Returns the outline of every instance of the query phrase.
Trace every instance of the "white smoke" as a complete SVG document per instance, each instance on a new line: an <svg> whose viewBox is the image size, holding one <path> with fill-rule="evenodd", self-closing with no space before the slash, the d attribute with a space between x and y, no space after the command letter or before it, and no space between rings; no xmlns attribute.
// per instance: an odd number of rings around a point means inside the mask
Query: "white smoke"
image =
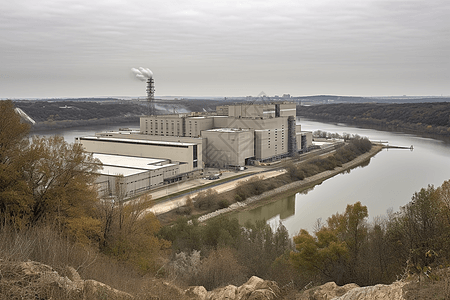
<svg viewBox="0 0 450 300"><path fill-rule="evenodd" d="M136 78L142 81L146 81L147 79L151 79L153 76L153 74L151 70L147 68L140 67L138 68L132 68L131 70L135 75Z"/></svg>

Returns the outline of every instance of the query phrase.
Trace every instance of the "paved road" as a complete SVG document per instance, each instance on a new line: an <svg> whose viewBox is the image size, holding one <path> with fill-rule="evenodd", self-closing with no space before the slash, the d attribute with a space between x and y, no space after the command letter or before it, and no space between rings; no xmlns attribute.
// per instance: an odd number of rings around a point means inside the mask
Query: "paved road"
<svg viewBox="0 0 450 300"><path fill-rule="evenodd" d="M207 188L212 189L216 191L220 194L231 190L236 187L238 183L249 180L256 177L261 177L262 180L278 176L285 173L287 171L283 169L270 171L248 176L244 178L241 178L220 184ZM194 197L200 192L198 191L185 195L183 195L155 205L147 210L157 214L162 214L186 204L187 197ZM199 179L191 181L193 186L201 187L202 184L210 183L210 180ZM229 177L236 175L237 174L233 173ZM195 184L194 181L198 181Z"/></svg>

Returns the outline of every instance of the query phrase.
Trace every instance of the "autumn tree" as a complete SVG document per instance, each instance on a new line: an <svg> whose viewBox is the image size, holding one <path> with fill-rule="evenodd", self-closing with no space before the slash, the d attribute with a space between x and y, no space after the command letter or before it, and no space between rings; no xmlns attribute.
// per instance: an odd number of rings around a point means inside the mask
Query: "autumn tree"
<svg viewBox="0 0 450 300"><path fill-rule="evenodd" d="M80 144L68 144L61 136L28 138L28 126L21 123L20 117L14 112L14 107L11 101L0 101L2 116L0 123L0 217L3 223L8 223L20 228L41 223L47 223L55 225L75 238L86 242L90 239L97 239L99 232L99 222L94 219L94 204L97 199L94 183L96 177L95 173L99 167L99 162L93 159L92 155L85 152Z"/></svg>
<svg viewBox="0 0 450 300"><path fill-rule="evenodd" d="M32 197L20 170L22 168L24 158L21 150L27 147L29 143L26 138L29 132L29 125L21 122L20 117L14 110L14 106L12 101L0 101L0 110L1 114L0 121L0 210L2 223L9 222L15 223L19 226L24 226L23 217L29 213L29 209L32 202Z"/></svg>
<svg viewBox="0 0 450 300"><path fill-rule="evenodd" d="M321 227L315 232L314 236L307 231L302 229L298 235L294 237L294 242L296 247L296 251L291 253L291 259L294 265L311 273L325 280L333 280L339 283L355 282L357 279L357 269L359 265L361 247L366 240L367 232L366 219L368 215L367 207L362 205L359 201L354 204L347 206L345 213L341 214L337 213L327 219L327 224Z"/></svg>

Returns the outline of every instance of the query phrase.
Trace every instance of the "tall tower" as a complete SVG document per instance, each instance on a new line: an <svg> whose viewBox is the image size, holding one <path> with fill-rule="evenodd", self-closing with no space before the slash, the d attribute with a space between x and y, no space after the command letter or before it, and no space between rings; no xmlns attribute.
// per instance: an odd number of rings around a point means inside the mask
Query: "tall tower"
<svg viewBox="0 0 450 300"><path fill-rule="evenodd" d="M137 68L132 68L131 70L135 75L136 78L142 81L146 81L147 82L147 86L146 90L147 94L148 114L149 115L154 115L156 111L155 112L154 98L155 88L154 86L153 73L150 69L141 67Z"/></svg>
<svg viewBox="0 0 450 300"><path fill-rule="evenodd" d="M154 83L154 79L151 77L147 79L147 87L146 91L147 93L148 111L148 115L155 115L154 95L155 90Z"/></svg>

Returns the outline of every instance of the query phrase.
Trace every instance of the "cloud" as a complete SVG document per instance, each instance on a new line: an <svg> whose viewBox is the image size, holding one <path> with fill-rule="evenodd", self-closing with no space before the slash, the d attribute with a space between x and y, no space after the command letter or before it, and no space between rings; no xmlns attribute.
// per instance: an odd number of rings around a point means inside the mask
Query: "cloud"
<svg viewBox="0 0 450 300"><path fill-rule="evenodd" d="M158 92L172 94L174 90L182 92L180 87L189 88L186 93L202 94L206 91L210 92L226 82L228 86L246 80L251 89L270 91L259 84L284 85L293 80L327 77L327 82L315 83L314 88L321 94L320 87L333 86L343 77L356 78L358 72L380 74L387 70L398 73L413 64L419 63L417 71L427 73L435 71L448 79L450 41L449 4L446 0L416 0L402 1L369 0L265 1L258 0L238 1L175 0L159 1L110 1L50 0L38 1L22 0L5 2L0 13L0 63L5 72L14 78L49 77L48 86L55 74L73 84L80 78L92 76L93 87L97 78L115 78L119 83L122 75L126 77L131 67L144 64L153 70L158 85L158 78L166 82L163 89L157 88ZM124 84L123 93L129 93L136 88L136 83ZM244 94L250 92L240 83L238 88L232 90ZM190 86L179 84L187 79L182 70L188 70ZM271 75L271 79L256 73L263 69ZM302 92L300 88L292 85L292 94ZM397 77L403 89L409 85ZM384 84L381 80L373 83L374 87ZM97 83L98 89L104 88L104 84ZM423 86L430 79L423 77ZM215 88L205 89L205 83ZM345 90L350 91L352 87L349 83ZM224 87L220 92L231 90ZM323 73L336 74L331 77ZM222 80L212 81L215 77ZM442 87L449 93L448 87Z"/></svg>

